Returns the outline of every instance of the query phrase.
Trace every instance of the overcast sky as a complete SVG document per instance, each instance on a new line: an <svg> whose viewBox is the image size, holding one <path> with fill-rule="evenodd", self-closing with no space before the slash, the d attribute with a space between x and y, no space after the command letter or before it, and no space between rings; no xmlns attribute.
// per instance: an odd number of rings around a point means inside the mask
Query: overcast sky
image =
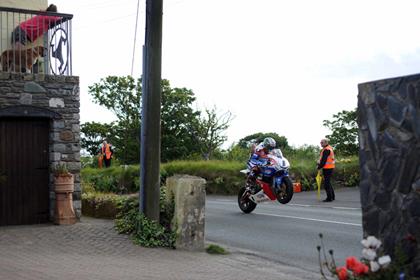
<svg viewBox="0 0 420 280"><path fill-rule="evenodd" d="M354 0L350 1L276 0L164 0L162 58L162 78L168 79L173 87L187 87L196 94L198 109L217 107L220 113L230 111L235 117L227 131L228 141L224 147L248 135L258 132L275 132L286 137L291 145L298 146L305 144L316 145L329 131L322 126L322 120L331 119L336 112L357 108L358 83L420 72L420 38L419 34L420 18L420 1L409 0L388 1ZM60 12L73 14L73 75L80 76L81 112L81 122L93 121L108 122L114 119L113 115L92 102L88 92L88 86L109 75L131 75L137 3L135 0L54 0ZM141 49L144 42L145 0L141 0L140 6L134 68L134 76L139 78L142 72Z"/></svg>

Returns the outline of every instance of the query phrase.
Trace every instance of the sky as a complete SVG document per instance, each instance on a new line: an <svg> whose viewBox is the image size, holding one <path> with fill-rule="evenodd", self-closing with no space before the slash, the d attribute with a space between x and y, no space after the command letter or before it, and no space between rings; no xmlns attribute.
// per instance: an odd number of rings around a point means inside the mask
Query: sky
<svg viewBox="0 0 420 280"><path fill-rule="evenodd" d="M220 115L229 111L234 117L225 134L228 138L224 148L251 134L259 132L274 132L287 138L289 143L296 147L304 145L318 145L320 139L331 132L321 123L332 119L333 115L343 110L352 110L357 107L358 83L420 73L420 38L418 31L420 24L420 1L400 0L396 1L356 0L348 1L326 0L315 1L311 0L163 0L162 61L162 78L169 80L172 87L184 87L192 90L197 98L194 107L200 110L216 107ZM137 34L135 34L137 0L56 0L48 2L57 4L59 12L73 14L72 26L73 40L73 75L80 77L81 123L90 121L109 122L116 119L112 113L93 103L87 87L110 75L122 76L131 75L133 64L133 76L140 77L142 73L142 48L145 31L145 0L140 1L137 23Z"/></svg>

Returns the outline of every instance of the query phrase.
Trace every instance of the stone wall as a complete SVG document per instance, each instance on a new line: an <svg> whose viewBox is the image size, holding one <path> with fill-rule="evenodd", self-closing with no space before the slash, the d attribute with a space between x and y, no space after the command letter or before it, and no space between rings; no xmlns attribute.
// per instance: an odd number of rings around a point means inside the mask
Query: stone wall
<svg viewBox="0 0 420 280"><path fill-rule="evenodd" d="M27 74L0 72L0 109L3 115L14 116L41 116L51 118L50 129L49 158L51 168L60 162L66 162L69 171L74 174L74 184L75 190L73 194L73 206L77 217L80 218L81 214L81 197L80 174L81 165L80 160L80 113L79 78L72 76L57 76L37 74ZM53 187L53 175L51 172L49 189L50 191L50 218L54 218L55 195Z"/></svg>
<svg viewBox="0 0 420 280"><path fill-rule="evenodd" d="M395 257L395 248L400 247L412 264L410 268L413 275L420 276L420 74L359 84L358 108L359 116L358 122L359 128L361 183L360 181L361 200L363 216L363 229L365 235L373 235L380 238L384 243L384 251Z"/></svg>

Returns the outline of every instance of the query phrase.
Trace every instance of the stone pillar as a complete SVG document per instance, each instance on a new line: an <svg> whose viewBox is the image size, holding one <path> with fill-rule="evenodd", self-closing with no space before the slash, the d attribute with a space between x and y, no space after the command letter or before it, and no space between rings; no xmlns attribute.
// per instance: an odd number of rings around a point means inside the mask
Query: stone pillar
<svg viewBox="0 0 420 280"><path fill-rule="evenodd" d="M184 249L194 251L204 250L205 228L205 200L206 196L205 191L205 179L187 175L177 175L166 179L167 191L168 199L173 199L174 203L174 216L172 222L172 226L176 231L176 243L175 245L177 249Z"/></svg>
<svg viewBox="0 0 420 280"><path fill-rule="evenodd" d="M420 277L420 74L415 75L395 78L359 84L358 107L358 116L360 151L360 173L361 179L360 186L364 236L373 235L380 238L384 243L384 252L394 257L396 246L401 246L404 253L409 259L411 274Z"/></svg>

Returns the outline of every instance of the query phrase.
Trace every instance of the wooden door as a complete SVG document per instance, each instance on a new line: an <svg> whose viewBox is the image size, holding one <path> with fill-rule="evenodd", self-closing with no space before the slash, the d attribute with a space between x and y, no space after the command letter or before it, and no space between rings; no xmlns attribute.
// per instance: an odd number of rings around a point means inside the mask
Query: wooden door
<svg viewBox="0 0 420 280"><path fill-rule="evenodd" d="M43 223L48 221L49 213L49 142L49 119L17 118L0 118L0 172L3 173L3 180L0 181L0 225L13 225Z"/></svg>

